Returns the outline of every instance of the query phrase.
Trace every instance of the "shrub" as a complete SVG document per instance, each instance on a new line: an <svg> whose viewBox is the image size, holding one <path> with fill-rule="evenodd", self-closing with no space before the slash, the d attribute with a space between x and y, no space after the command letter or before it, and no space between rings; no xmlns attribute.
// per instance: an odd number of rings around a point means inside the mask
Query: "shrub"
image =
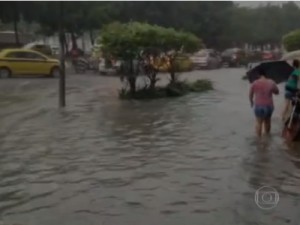
<svg viewBox="0 0 300 225"><path fill-rule="evenodd" d="M185 56L179 56L181 57L177 57L175 61L176 71L174 72L184 72L191 71L193 67L193 64L189 57Z"/></svg>
<svg viewBox="0 0 300 225"><path fill-rule="evenodd" d="M189 90L192 92L201 92L211 90L213 89L213 85L211 81L210 80L202 79L203 80L198 80L194 82L189 84Z"/></svg>
<svg viewBox="0 0 300 225"><path fill-rule="evenodd" d="M185 56L180 56L175 59L175 72L184 72L191 71L193 67L193 64L189 57ZM164 72L162 73L169 72L170 69L168 65L167 64L163 64L158 68L159 72Z"/></svg>
<svg viewBox="0 0 300 225"><path fill-rule="evenodd" d="M288 52L298 50L300 49L300 29L291 32L287 34L283 37L283 44L285 48Z"/></svg>
<svg viewBox="0 0 300 225"><path fill-rule="evenodd" d="M203 79L204 80L198 80L194 82L180 81L178 81L170 83L165 87L156 87L152 89L147 86L136 91L134 95L131 94L131 92L125 89L120 90L119 95L120 99L135 99L140 100L151 99L155 99L169 97L179 97L189 93L190 92L202 92L206 91L211 90L213 89L213 85L211 81Z"/></svg>

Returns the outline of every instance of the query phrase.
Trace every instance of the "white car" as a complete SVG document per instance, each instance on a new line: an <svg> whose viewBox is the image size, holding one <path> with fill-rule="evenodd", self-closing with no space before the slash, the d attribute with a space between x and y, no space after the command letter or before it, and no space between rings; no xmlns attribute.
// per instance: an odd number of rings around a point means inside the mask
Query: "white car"
<svg viewBox="0 0 300 225"><path fill-rule="evenodd" d="M217 52L211 49L204 49L191 56L191 61L192 61L195 68L200 68L213 69L220 68L222 64L222 62L221 58Z"/></svg>
<svg viewBox="0 0 300 225"><path fill-rule="evenodd" d="M99 65L98 69L100 73L101 73L105 72L106 68L105 65L105 60L104 59L100 59Z"/></svg>
<svg viewBox="0 0 300 225"><path fill-rule="evenodd" d="M119 60L114 63L115 64L110 67L107 67L105 63L105 59L101 58L98 66L100 74L106 75L107 74L117 74L121 66L121 61L119 61Z"/></svg>

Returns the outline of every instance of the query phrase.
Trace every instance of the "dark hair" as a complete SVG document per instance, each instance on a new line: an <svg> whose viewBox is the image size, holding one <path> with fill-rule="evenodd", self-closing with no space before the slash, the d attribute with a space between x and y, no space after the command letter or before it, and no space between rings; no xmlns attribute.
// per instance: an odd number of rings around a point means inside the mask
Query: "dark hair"
<svg viewBox="0 0 300 225"><path fill-rule="evenodd" d="M295 59L294 61L293 59L293 67L298 68L299 68L299 60Z"/></svg>

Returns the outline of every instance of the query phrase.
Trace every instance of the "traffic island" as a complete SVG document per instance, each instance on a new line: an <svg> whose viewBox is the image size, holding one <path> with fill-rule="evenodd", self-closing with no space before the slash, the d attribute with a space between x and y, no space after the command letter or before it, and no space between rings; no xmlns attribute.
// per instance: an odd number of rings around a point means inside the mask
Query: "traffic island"
<svg viewBox="0 0 300 225"><path fill-rule="evenodd" d="M167 86L163 87L159 87L151 88L148 86L143 87L137 90L133 93L133 92L129 90L124 88L119 91L119 95L120 99L127 100L131 99L140 100L154 99L174 97L180 97L192 92L203 92L211 90L213 90L213 85L211 81L206 79L202 79L200 80L196 80L195 82L183 81L177 81L169 83Z"/></svg>

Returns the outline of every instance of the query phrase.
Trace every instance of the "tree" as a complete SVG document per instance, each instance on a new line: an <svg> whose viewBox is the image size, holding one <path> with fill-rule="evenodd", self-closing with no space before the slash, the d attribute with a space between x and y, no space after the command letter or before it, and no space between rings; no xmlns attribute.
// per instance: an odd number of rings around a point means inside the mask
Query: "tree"
<svg viewBox="0 0 300 225"><path fill-rule="evenodd" d="M300 8L293 2L288 2L281 5L275 5L267 4L263 6L255 8L240 7L230 2L157 2L119 2L66 2L65 7L66 21L66 31L71 34L72 38L73 47L76 47L76 39L88 30L90 34L92 44L95 38L95 31L101 30L104 25L115 21L119 21L123 23L133 21L152 24L165 27L171 27L177 30L189 32L193 33L200 37L208 48L213 48L222 49L235 46L240 47L246 43L257 45L272 44L279 44L283 35L299 27L300 15ZM0 16L0 20L5 23L11 23L18 20L21 15L26 21L30 22L34 21L39 23L41 28L39 32L47 36L54 34L58 31L58 11L57 2L0 2L0 8L1 12Z"/></svg>
<svg viewBox="0 0 300 225"><path fill-rule="evenodd" d="M116 19L123 22L136 21L148 23L166 27L172 27L178 30L182 30L193 33L202 38L205 44L209 47L222 47L222 35L226 30L229 23L229 11L233 6L232 2L188 2L149 2L146 1L142 2L117 2L115 8L120 9Z"/></svg>
<svg viewBox="0 0 300 225"><path fill-rule="evenodd" d="M20 2L16 2L15 1L11 2L1 2L0 5L0 19L5 23L13 22L14 31L15 35L15 41L16 45L20 46L18 27L18 23L20 19L20 15L19 6Z"/></svg>
<svg viewBox="0 0 300 225"><path fill-rule="evenodd" d="M107 24L113 22L115 17L117 17L118 13L117 9L113 6L112 2L88 2L89 4L86 8L87 11L85 19L85 30L89 31L92 45L94 44L95 40L95 36L94 31L100 29Z"/></svg>
<svg viewBox="0 0 300 225"><path fill-rule="evenodd" d="M283 37L283 44L286 50L290 52L291 51L299 50L300 48L300 29L293 31L289 33Z"/></svg>
<svg viewBox="0 0 300 225"><path fill-rule="evenodd" d="M117 23L110 24L103 29L100 40L100 44L102 44L102 49L107 58L110 56L122 59L125 67L124 74L130 86L131 94L134 95L136 90L136 79L138 72L134 66L134 62L135 62L142 57L144 62L155 62L146 64L151 66L147 74L150 80L150 87L155 88L157 69L154 63L160 60L161 53L167 53L171 51L177 52L182 50L190 52L198 50L202 45L201 40L191 33L181 32L171 28L166 28L155 25L151 25L146 23L130 22L125 24Z"/></svg>

